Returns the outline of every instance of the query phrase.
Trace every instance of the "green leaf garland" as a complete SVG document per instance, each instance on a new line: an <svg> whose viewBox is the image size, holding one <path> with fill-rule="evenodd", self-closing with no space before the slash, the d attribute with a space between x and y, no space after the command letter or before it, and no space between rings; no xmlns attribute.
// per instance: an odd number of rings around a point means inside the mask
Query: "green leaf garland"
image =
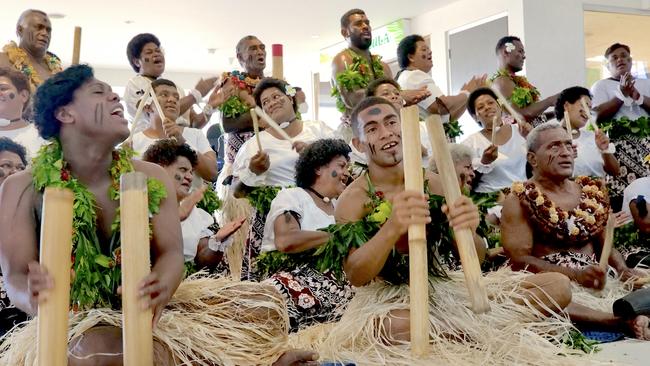
<svg viewBox="0 0 650 366"><path fill-rule="evenodd" d="M599 123L601 129L608 134L611 139L617 139L626 136L633 136L643 138L650 136L650 119L644 116L637 119L630 119L627 117L622 117L618 119L610 120Z"/></svg>
<svg viewBox="0 0 650 366"><path fill-rule="evenodd" d="M71 303L74 310L82 310L101 307L120 308L121 301L116 292L121 280L120 261L119 208L116 212L115 220L111 226L112 232L108 247L101 245L97 233L97 204L93 194L71 174L63 157L61 143L54 139L51 143L43 146L33 161L33 181L36 190L41 192L47 187L68 188L74 193L73 214L73 231L72 244L74 280L71 284ZM119 180L121 175L134 170L131 159L134 154L132 150L123 148L113 152L113 161L109 170L112 182L107 193L111 200L119 201ZM148 182L149 212L155 215L159 210L160 204L167 194L164 184L149 177Z"/></svg>
<svg viewBox="0 0 650 366"><path fill-rule="evenodd" d="M365 89L373 78L380 78L384 76L384 71L380 56L376 55L372 55L372 63L370 66L367 60L353 51L348 49L349 53L352 58L352 63L346 66L346 70L337 74L336 79L337 86L333 87L330 95L336 99L337 109L342 113L346 111L346 107L339 90L352 91L361 89Z"/></svg>

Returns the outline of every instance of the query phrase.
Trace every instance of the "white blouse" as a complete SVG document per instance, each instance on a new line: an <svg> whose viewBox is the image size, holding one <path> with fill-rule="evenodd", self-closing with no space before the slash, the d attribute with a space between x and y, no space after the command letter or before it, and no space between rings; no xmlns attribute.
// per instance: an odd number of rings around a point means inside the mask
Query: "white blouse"
<svg viewBox="0 0 650 366"><path fill-rule="evenodd" d="M606 175L604 169L604 161L599 148L597 147L595 137L595 132L590 131L583 127L580 130L580 136L574 140L578 150L577 157L574 161L574 170L573 175L574 177L583 175L588 176L603 177Z"/></svg>
<svg viewBox="0 0 650 366"><path fill-rule="evenodd" d="M480 131L471 135L460 143L471 148L474 152L473 165L474 169L483 174L482 175L475 192L484 193L495 192L510 186L516 181L523 181L527 180L525 171L526 161L526 141L520 133L517 124L510 125L512 132L511 138L503 145L498 145L498 156L496 160L490 164L482 164L481 159L484 151L491 145L491 141L486 138ZM501 128L506 128L507 124Z"/></svg>
<svg viewBox="0 0 650 366"><path fill-rule="evenodd" d="M629 206L631 201L639 196L644 196L645 200L650 202L650 177L642 177L644 178L639 178L633 181L629 186L625 188L623 195L623 200L622 211L623 211L631 215L631 211Z"/></svg>
<svg viewBox="0 0 650 366"><path fill-rule="evenodd" d="M292 211L298 214L300 230L315 231L335 223L335 219L333 215L329 215L319 208L307 191L301 188L296 187L294 188L286 188L280 191L276 197L272 202L270 210L266 220L261 252L265 252L277 250L275 243L274 223L276 218L288 211Z"/></svg>
<svg viewBox="0 0 650 366"><path fill-rule="evenodd" d="M199 241L203 238L209 237L213 235L212 231L208 229L214 222L213 217L205 211L197 207L194 207L189 216L181 222L182 235L183 239L183 254L186 262L193 261L196 256Z"/></svg>
<svg viewBox="0 0 650 366"><path fill-rule="evenodd" d="M295 165L299 155L293 148L289 141L282 139L278 139L266 131L260 131L259 136L263 151L269 155L270 164L269 169L262 174L258 175L249 170L249 165L250 161L254 155L258 153L258 145L255 137L251 138L243 144L236 156L233 166L233 175L239 178L241 182L250 187L267 186L277 186L286 187L295 184ZM309 143L322 138L331 137L333 133L332 129L323 122L317 121L303 121L303 127L301 133L294 137L295 141L299 141Z"/></svg>

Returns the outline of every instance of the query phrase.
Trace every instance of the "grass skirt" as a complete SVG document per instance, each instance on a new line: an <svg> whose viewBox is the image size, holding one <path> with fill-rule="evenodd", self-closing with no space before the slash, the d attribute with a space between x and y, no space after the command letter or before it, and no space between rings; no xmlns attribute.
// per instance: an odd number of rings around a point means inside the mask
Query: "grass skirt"
<svg viewBox="0 0 650 366"><path fill-rule="evenodd" d="M239 282L196 275L182 282L167 306L154 332L154 339L169 349L176 359L177 364L188 365L270 365L287 349L288 317L282 297L272 286L247 282ZM0 366L35 365L36 353L37 324L35 319L15 329L3 339L0 345ZM69 341L83 335L87 330L99 325L122 326L122 312L108 309L96 309L70 315Z"/></svg>
<svg viewBox="0 0 650 366"><path fill-rule="evenodd" d="M484 279L491 306L490 312L483 314L474 314L469 308L469 299L462 272L450 272L450 280L430 279L430 347L428 356L420 360L411 355L408 344L390 345L378 328L383 327L389 311L409 308L409 290L407 285L395 286L379 281L356 289L356 293L339 323L311 327L291 336L290 343L293 347L310 348L319 352L322 359L353 362L359 365L572 365L597 364L590 356L563 345L563 338L574 328L563 312L552 312L550 316L546 316L532 306L520 291L521 281L530 274L503 269L486 275Z"/></svg>

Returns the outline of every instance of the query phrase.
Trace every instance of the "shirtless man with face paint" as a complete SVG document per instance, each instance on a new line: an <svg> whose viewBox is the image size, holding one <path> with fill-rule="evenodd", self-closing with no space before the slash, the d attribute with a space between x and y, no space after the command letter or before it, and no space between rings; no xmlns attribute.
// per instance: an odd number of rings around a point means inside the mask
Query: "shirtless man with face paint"
<svg viewBox="0 0 650 366"><path fill-rule="evenodd" d="M16 33L18 37L18 46L13 41L6 45L0 53L0 67L8 67L15 68L19 71L23 72L30 80L33 90L55 73L61 70L61 60L55 55L47 51L51 40L52 28L50 21L46 13L39 10L30 9L23 12L20 16L16 25ZM26 70L30 70L29 74Z"/></svg>
<svg viewBox="0 0 650 366"><path fill-rule="evenodd" d="M533 177L524 183L514 183L511 194L504 201L501 222L501 242L514 270L525 269L532 272L560 272L581 286L598 290L605 288L607 272L597 265L604 241L604 231L609 205L605 188L599 188L595 196L589 196L598 186L583 177L572 180L574 156L571 137L558 122L547 122L532 130L527 139L527 159L533 170ZM639 339L650 340L649 317L641 316L628 320L617 317L610 313L592 309L572 301L565 309L573 322L586 327L595 327L625 332ZM613 248L607 263L624 279L647 276L643 271L628 268L619 251Z"/></svg>

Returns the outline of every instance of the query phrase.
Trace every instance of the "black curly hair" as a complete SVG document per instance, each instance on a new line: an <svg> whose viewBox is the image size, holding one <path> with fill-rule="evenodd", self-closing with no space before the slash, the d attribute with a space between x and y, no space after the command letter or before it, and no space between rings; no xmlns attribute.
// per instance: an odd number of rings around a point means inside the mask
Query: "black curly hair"
<svg viewBox="0 0 650 366"><path fill-rule="evenodd" d="M563 90L559 95L557 99L555 104L554 109L555 116L558 121L564 118L565 107L564 106L565 102L572 104L578 101L581 97L586 96L590 98L592 97L590 91L583 87L578 86L574 86ZM589 113L589 111L586 112Z"/></svg>
<svg viewBox="0 0 650 366"><path fill-rule="evenodd" d="M68 105L73 101L75 91L94 77L93 69L87 65L74 65L54 75L43 83L37 90L34 97L34 114L35 124L41 137L46 140L54 137L58 137L60 130L61 122L56 118L55 113L58 108Z"/></svg>
<svg viewBox="0 0 650 366"><path fill-rule="evenodd" d="M488 95L492 97L495 101L499 101L494 91L489 88L482 87L476 89L469 95L467 103L467 110L472 117L476 120L476 112L475 105L476 101L480 96L484 95ZM478 120L477 122L482 126L482 125Z"/></svg>
<svg viewBox="0 0 650 366"><path fill-rule="evenodd" d="M24 146L20 144L15 142L9 138L5 137L0 137L0 152L8 151L9 152L14 153L19 156L23 165L27 165L26 150Z"/></svg>
<svg viewBox="0 0 650 366"><path fill-rule="evenodd" d="M134 71L137 73L140 71L140 67L135 64L134 59L137 59L141 56L142 50L146 44L150 43L154 43L158 47L160 47L160 42L158 38L154 35L150 33L142 33L133 37L129 42L126 49L126 55L129 63Z"/></svg>
<svg viewBox="0 0 650 366"><path fill-rule="evenodd" d="M339 156L344 156L349 162L349 156L351 149L349 145L342 139L320 139L308 145L300 154L295 167L296 171L295 175L296 185L302 188L307 188L314 184L316 180L316 169L324 166L328 164L335 158Z"/></svg>
<svg viewBox="0 0 650 366"><path fill-rule="evenodd" d="M198 163L198 157L195 151L186 143L179 144L176 140L170 139L160 139L149 146L143 155L143 160L149 162L154 163L163 167L166 167L176 162L180 156L188 159L194 169Z"/></svg>
<svg viewBox="0 0 650 366"><path fill-rule="evenodd" d="M268 77L270 78L263 78L257 85L253 92L253 96L255 100L256 105L262 108L261 99L261 95L264 90L275 87L281 91L286 94L286 89L289 84L282 80ZM295 97L291 97L293 106L294 112L298 112L298 106L296 102Z"/></svg>

